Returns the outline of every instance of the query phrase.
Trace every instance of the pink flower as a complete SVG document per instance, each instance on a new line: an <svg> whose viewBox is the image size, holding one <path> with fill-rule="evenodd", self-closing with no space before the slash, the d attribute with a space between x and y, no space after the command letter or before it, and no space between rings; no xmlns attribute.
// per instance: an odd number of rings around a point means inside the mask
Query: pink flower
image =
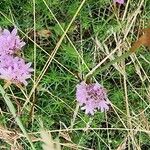
<svg viewBox="0 0 150 150"><path fill-rule="evenodd" d="M15 53L22 48L25 44L26 43L21 41L19 36L17 34L17 30L18 29L14 28L11 33L9 30L5 29L2 31L1 29L0 36L0 55L5 54L13 54Z"/></svg>
<svg viewBox="0 0 150 150"><path fill-rule="evenodd" d="M114 0L115 3L124 4L124 0Z"/></svg>
<svg viewBox="0 0 150 150"><path fill-rule="evenodd" d="M77 101L79 102L80 106L84 106L80 109L85 110L85 114L89 114L94 115L94 114L97 110L101 110L101 112L105 112L104 111L109 109L108 104L109 104L105 89L98 83L86 84L84 81L79 84L77 84L76 97Z"/></svg>
<svg viewBox="0 0 150 150"><path fill-rule="evenodd" d="M31 67L30 69L31 63L25 63L25 62L22 58L10 56L11 55L3 55L1 56L0 57L0 78L15 84L22 84L27 85L27 83L26 79L31 78L31 73L33 70Z"/></svg>

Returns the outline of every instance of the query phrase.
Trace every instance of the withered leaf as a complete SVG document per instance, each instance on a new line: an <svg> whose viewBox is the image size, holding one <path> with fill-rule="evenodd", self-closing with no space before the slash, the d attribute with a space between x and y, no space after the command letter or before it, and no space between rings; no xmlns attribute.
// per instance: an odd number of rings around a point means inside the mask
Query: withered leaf
<svg viewBox="0 0 150 150"><path fill-rule="evenodd" d="M141 47L142 45L145 46L149 47L150 49L150 28L144 28L146 29L142 29L143 34L144 33L132 46L130 50L133 52L135 52L137 48Z"/></svg>
<svg viewBox="0 0 150 150"><path fill-rule="evenodd" d="M66 132L60 132L60 136L64 138L66 140L71 142L71 138L69 134Z"/></svg>
<svg viewBox="0 0 150 150"><path fill-rule="evenodd" d="M38 30L37 34L42 37L48 38L51 34L51 32L49 30L43 29L39 31Z"/></svg>
<svg viewBox="0 0 150 150"><path fill-rule="evenodd" d="M43 150L61 150L61 146L59 142L60 141L54 141L51 135L51 133L49 133L49 132L45 130L41 130L41 138L43 142L44 142L42 146L43 148Z"/></svg>

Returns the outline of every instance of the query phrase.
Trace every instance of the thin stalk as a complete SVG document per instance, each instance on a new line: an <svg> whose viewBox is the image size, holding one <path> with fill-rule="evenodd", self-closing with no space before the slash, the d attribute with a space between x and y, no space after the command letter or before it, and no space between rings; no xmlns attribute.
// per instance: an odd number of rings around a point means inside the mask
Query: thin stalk
<svg viewBox="0 0 150 150"><path fill-rule="evenodd" d="M36 15L36 11L35 8L36 10L35 5L35 0L33 0L33 13L34 27L34 77L33 81L34 79L33 86L34 87L36 83L36 62L37 58L35 57L37 57L36 42L36 18L35 13ZM33 94L33 98L32 103L33 103L31 107L31 109L29 113L30 118L29 121L31 120L32 122L32 119L34 111L34 106L36 102L37 99L35 98L36 96L36 91L34 90Z"/></svg>
<svg viewBox="0 0 150 150"><path fill-rule="evenodd" d="M130 51L127 51L127 52L120 56L109 62L104 66L100 68L99 68L96 70L91 74L87 74L85 77L85 81L88 81L86 80L91 78L91 77L96 75L102 72L107 69L112 65L117 62L123 61L121 60L124 59L128 57L130 56L128 55L130 55L134 52Z"/></svg>

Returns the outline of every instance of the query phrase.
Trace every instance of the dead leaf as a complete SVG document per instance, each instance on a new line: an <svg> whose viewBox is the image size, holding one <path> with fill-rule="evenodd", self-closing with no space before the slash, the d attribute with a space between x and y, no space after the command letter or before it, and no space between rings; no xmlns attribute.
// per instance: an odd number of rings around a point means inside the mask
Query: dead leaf
<svg viewBox="0 0 150 150"><path fill-rule="evenodd" d="M148 132L150 129L150 127L149 122L147 116L146 117L143 111L141 111L140 116L140 122L143 128L147 130Z"/></svg>
<svg viewBox="0 0 150 150"><path fill-rule="evenodd" d="M42 141L44 142L43 146L42 144L43 150L61 150L61 147L58 141L54 141L52 138L51 134L44 130L41 131L41 135Z"/></svg>
<svg viewBox="0 0 150 150"><path fill-rule="evenodd" d="M132 46L130 50L133 52L135 52L137 48L141 47L142 45L145 46L149 47L150 49L150 28L146 28L141 31L144 33Z"/></svg>
<svg viewBox="0 0 150 150"><path fill-rule="evenodd" d="M72 142L70 137L68 133L66 132L61 132L59 133L61 137L68 141Z"/></svg>
<svg viewBox="0 0 150 150"><path fill-rule="evenodd" d="M38 31L37 34L42 37L48 38L50 36L51 32L48 30L45 29Z"/></svg>

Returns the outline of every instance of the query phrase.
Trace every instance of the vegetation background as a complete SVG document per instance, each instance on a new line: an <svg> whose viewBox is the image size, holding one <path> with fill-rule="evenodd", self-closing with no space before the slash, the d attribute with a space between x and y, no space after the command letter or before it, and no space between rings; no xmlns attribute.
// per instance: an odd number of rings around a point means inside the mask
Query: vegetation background
<svg viewBox="0 0 150 150"><path fill-rule="evenodd" d="M0 149L23 150L28 150L32 149L41 150L43 142L48 148L42 148L48 150L54 141L60 145L62 150L108 150L146 150L150 149L150 119L149 115L150 97L150 57L148 47L141 47L126 59L112 65L101 73L94 76L95 79L107 89L108 97L111 102L110 110L105 113L98 112L93 116L85 115L83 111L78 107L75 97L76 86L80 81L78 77L83 78L91 69L97 65L104 66L110 61L130 50L132 43L138 39L141 34L141 29L145 28L149 26L150 12L150 0L128 0L122 5L114 4L112 0L62 0L35 0L31 1L23 0L0 0L0 24L1 28L7 28L11 30L17 25L19 34L27 44L21 54L26 60L32 62L34 70L33 76L27 87L19 88L12 84L8 89L4 89L16 110L16 117L19 117L23 125L23 129L28 133L30 140L26 138L27 135L20 130L21 123L16 122L11 112L4 99L4 95L0 97ZM54 140L47 137L50 132ZM52 149L61 149L54 145ZM4 86L3 80L0 84ZM46 132L40 130L44 128Z"/></svg>

